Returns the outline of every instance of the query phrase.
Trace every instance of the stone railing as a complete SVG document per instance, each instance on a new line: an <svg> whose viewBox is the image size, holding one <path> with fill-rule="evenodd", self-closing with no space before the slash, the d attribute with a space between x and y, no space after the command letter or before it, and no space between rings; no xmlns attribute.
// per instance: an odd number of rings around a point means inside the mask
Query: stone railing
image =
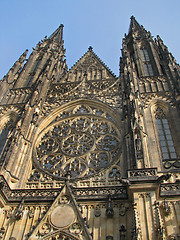
<svg viewBox="0 0 180 240"><path fill-rule="evenodd" d="M23 198L27 199L26 200L26 201L33 200L39 200L44 201L42 200L49 201L49 200L51 201L60 193L61 189L40 189L10 189L10 188L7 183L3 176L0 176L0 190L8 201L19 201Z"/></svg>
<svg viewBox="0 0 180 240"><path fill-rule="evenodd" d="M115 186L111 187L96 187L78 188L73 188L72 191L74 195L77 199L102 199L107 198L108 195L111 195L111 198L114 199L127 199L127 187L125 186Z"/></svg>
<svg viewBox="0 0 180 240"><path fill-rule="evenodd" d="M160 196L163 197L168 196L166 197L171 196L180 196L180 182L177 182L173 183L164 183L160 185Z"/></svg>
<svg viewBox="0 0 180 240"><path fill-rule="evenodd" d="M141 178L142 180L142 178L157 177L157 169L155 168L148 168L144 169L136 169L128 170L128 178L139 178L137 179Z"/></svg>
<svg viewBox="0 0 180 240"><path fill-rule="evenodd" d="M61 191L62 187L58 188L40 189L10 189L10 188L3 176L1 174L0 179L0 191L8 201L19 201L23 198L27 201L50 201L54 200ZM127 186L120 186L98 187L86 187L80 188L72 187L71 185L72 192L76 199L106 199L108 195L111 195L112 200L113 199L127 199Z"/></svg>

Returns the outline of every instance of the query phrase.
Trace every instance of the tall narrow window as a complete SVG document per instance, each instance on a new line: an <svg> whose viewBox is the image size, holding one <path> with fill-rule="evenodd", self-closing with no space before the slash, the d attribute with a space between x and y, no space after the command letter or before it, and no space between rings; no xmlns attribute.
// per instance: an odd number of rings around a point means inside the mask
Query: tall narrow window
<svg viewBox="0 0 180 240"><path fill-rule="evenodd" d="M150 61L150 60L147 50L143 48L144 49L140 49L141 55L142 60L143 62Z"/></svg>
<svg viewBox="0 0 180 240"><path fill-rule="evenodd" d="M1 154L5 145L7 138L9 132L11 128L11 125L8 123L10 122L6 123L6 124L0 133L0 154Z"/></svg>
<svg viewBox="0 0 180 240"><path fill-rule="evenodd" d="M151 64L149 63L144 63L144 68L146 77L147 76L153 76L154 74L153 75L153 70Z"/></svg>
<svg viewBox="0 0 180 240"><path fill-rule="evenodd" d="M4 128L1 133L0 136L0 155L4 147L8 133L8 129Z"/></svg>
<svg viewBox="0 0 180 240"><path fill-rule="evenodd" d="M156 113L156 123L159 137L160 145L160 146L162 153L163 160L170 160L177 159L177 156L175 151L174 144L172 138L171 132L169 126L166 116L161 108L157 108Z"/></svg>
<svg viewBox="0 0 180 240"><path fill-rule="evenodd" d="M41 62L43 56L42 55L38 57L34 62L32 66L31 71L29 74L28 81L27 81L29 86L29 84L30 84L39 66Z"/></svg>
<svg viewBox="0 0 180 240"><path fill-rule="evenodd" d="M144 72L145 76L152 76L154 75L152 67L148 53L147 49L143 48L144 49L140 49L141 58L143 63L144 68Z"/></svg>
<svg viewBox="0 0 180 240"><path fill-rule="evenodd" d="M139 75L139 70L137 66L137 61L135 53L133 52L131 55L132 59L133 58L135 66L137 73L138 77Z"/></svg>

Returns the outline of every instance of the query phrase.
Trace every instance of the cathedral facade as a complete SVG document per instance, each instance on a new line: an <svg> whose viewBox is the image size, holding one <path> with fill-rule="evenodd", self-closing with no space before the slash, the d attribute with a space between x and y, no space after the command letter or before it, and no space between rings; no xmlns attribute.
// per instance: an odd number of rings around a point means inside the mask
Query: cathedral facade
<svg viewBox="0 0 180 240"><path fill-rule="evenodd" d="M140 240L180 239L180 121L179 115L180 67L159 36L154 40L150 34L132 15L129 30L122 42L122 56L120 60L120 72L119 77L115 76L94 52L92 47L68 70L65 58L65 53L63 37L63 24L49 38L45 37L33 50L28 59L26 59L27 49L0 82L0 235L0 239L9 240L123 240Z"/></svg>

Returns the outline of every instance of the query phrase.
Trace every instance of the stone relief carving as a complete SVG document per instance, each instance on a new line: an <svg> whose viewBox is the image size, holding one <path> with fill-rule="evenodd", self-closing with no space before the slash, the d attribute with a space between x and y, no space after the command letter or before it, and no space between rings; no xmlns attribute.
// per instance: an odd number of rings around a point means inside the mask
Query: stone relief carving
<svg viewBox="0 0 180 240"><path fill-rule="evenodd" d="M89 98L101 101L114 108L114 109L118 109L121 108L122 104L122 100L119 93L119 84L117 80L115 81L117 82L109 80L108 85L110 85L110 81L111 82L111 86L107 86L105 88L105 85L100 87L101 89L97 90L97 88L91 87L92 88L88 87L91 86L87 82L83 85L81 87L81 84L75 86L72 90L73 91L65 90L54 90L50 90L48 94L48 96L42 107L42 115L46 115L50 113L53 109L65 103L81 98ZM61 91L66 91L67 94L62 95ZM66 87L64 88L68 88L68 83L66 83ZM99 83L100 85L105 84L103 83ZM102 94L102 87L104 89ZM96 85L98 84L96 80Z"/></svg>
<svg viewBox="0 0 180 240"><path fill-rule="evenodd" d="M24 209L24 197L21 201L21 202L18 206L14 212L13 216L15 220L20 220L22 218Z"/></svg>
<svg viewBox="0 0 180 240"><path fill-rule="evenodd" d="M121 106L122 102L120 95L120 84L119 80L115 76L101 61L96 55L89 53L80 59L77 64L72 67L64 78L59 82L55 84L51 84L50 89L49 89L45 103L43 105L43 109L42 114L46 115L54 108L67 102L80 98L86 98L90 97L92 99L97 99L117 109Z"/></svg>
<svg viewBox="0 0 180 240"><path fill-rule="evenodd" d="M111 195L108 195L107 205L106 212L106 217L109 218L113 218L114 214L113 206L112 202Z"/></svg>
<svg viewBox="0 0 180 240"><path fill-rule="evenodd" d="M71 184L74 187L93 187L112 186L119 184L120 181L121 183L121 176L120 161L118 161L109 168L102 172L100 172L96 174L90 178L86 179L79 179ZM26 188L29 189L36 189L41 188L45 189L54 188L59 188L63 186L64 184L64 180L61 180L55 179L49 175L43 172L33 168L33 169L28 180L26 184Z"/></svg>

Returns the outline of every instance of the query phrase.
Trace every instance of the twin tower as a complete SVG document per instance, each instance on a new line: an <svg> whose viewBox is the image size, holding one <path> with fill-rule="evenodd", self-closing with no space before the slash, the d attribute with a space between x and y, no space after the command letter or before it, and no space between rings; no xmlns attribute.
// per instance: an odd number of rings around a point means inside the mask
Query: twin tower
<svg viewBox="0 0 180 240"><path fill-rule="evenodd" d="M159 36L154 40L150 34L132 15L128 34L122 40L122 56L120 60L120 74L117 78L94 52L92 47L68 70L65 58L62 24L49 38L44 38L35 48L26 60L27 49L0 82L0 235L0 239L9 240L113 240L149 240L180 239L180 150L179 146L180 138L179 98L180 86L180 67Z"/></svg>

